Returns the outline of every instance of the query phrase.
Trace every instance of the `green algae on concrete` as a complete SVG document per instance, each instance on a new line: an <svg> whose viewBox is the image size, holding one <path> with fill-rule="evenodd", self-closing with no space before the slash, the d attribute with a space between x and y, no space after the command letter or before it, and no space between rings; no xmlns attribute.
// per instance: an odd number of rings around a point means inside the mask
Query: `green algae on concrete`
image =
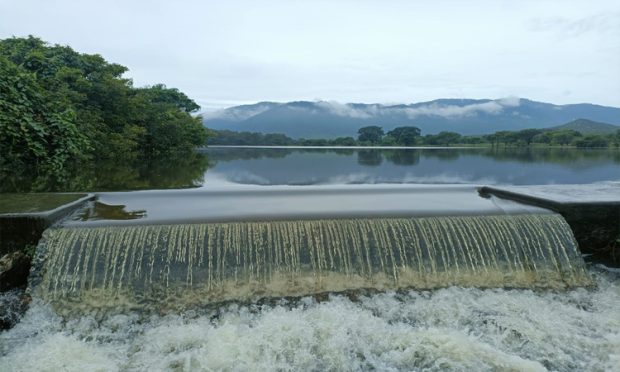
<svg viewBox="0 0 620 372"><path fill-rule="evenodd" d="M0 214L36 213L49 211L78 200L88 195L87 194L73 193L25 193L21 194L13 193L8 193L4 194L0 194Z"/></svg>
<svg viewBox="0 0 620 372"><path fill-rule="evenodd" d="M43 231L48 227L80 206L85 201L94 197L93 195L81 193L25 193L21 194L13 193L0 193L0 256L15 251L24 251L27 247L37 245Z"/></svg>

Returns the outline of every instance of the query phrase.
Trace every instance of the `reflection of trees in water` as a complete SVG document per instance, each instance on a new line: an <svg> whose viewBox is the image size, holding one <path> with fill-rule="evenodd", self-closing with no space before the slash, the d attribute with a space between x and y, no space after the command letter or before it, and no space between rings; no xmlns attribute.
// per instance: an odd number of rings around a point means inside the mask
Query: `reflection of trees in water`
<svg viewBox="0 0 620 372"><path fill-rule="evenodd" d="M425 149L423 154L425 158L436 158L440 160L455 160L459 158L463 153L462 151L469 151L465 150L442 149L436 148L438 149ZM469 152L465 152L466 155Z"/></svg>
<svg viewBox="0 0 620 372"><path fill-rule="evenodd" d="M405 149L403 150L384 150L383 153L386 159L396 165L403 165L408 166L417 165L420 160L420 150L412 149Z"/></svg>
<svg viewBox="0 0 620 372"><path fill-rule="evenodd" d="M354 154L355 150L351 149L309 148L310 149L296 148L225 148L211 147L202 151L210 156L209 157L212 164L229 161L240 160L246 160L261 159L265 158L270 159L275 159L284 158L295 153L311 153L328 154L326 153L345 156L350 156Z"/></svg>
<svg viewBox="0 0 620 372"><path fill-rule="evenodd" d="M566 165L574 164L579 161L600 162L609 162L620 163L620 151L603 149L585 149L563 148L530 148L526 147L510 148L483 148L479 153L484 156L491 157L497 161L515 161L523 163L532 163L545 162Z"/></svg>
<svg viewBox="0 0 620 372"><path fill-rule="evenodd" d="M110 205L96 201L96 202L88 204L76 218L84 221L91 220L99 220L103 219L110 220L128 220L144 218L147 214L146 210L127 211L125 205Z"/></svg>
<svg viewBox="0 0 620 372"><path fill-rule="evenodd" d="M206 154L194 153L182 154L182 155L128 162L103 161L94 163L80 164L56 174L33 174L27 171L1 175L0 192L76 191L110 191L152 189L186 188L200 186L203 182L205 173L210 166L209 159Z"/></svg>
<svg viewBox="0 0 620 372"><path fill-rule="evenodd" d="M620 164L620 151L611 149L537 148L486 147L486 148L452 149L316 149L290 148L210 148L204 153L192 153L164 158L121 163L112 161L82 164L53 174L38 174L29 169L13 170L0 175L0 192L86 191L186 188L198 186L203 183L205 171L219 162L265 158L276 159L284 158L292 154L329 154L351 157L356 154L359 165L376 167L383 164L383 160L396 165L411 166L419 164L421 158L434 158L445 161L453 161L461 157L487 157L499 162L540 163L550 163L572 168L585 168L599 164Z"/></svg>
<svg viewBox="0 0 620 372"><path fill-rule="evenodd" d="M382 164L383 159L396 165L417 165L420 158L435 158L439 160L452 161L462 156L475 156L490 157L497 161L507 161L525 163L545 162L565 165L569 165L581 160L620 163L620 151L615 150L595 149L553 148L527 147L482 147L480 148L454 149L341 149L326 148L324 149L310 148L209 148L207 152L213 164L224 161L270 158L274 159L283 158L292 154L331 154L343 156L351 156L356 153L359 165L376 166Z"/></svg>
<svg viewBox="0 0 620 372"><path fill-rule="evenodd" d="M357 160L358 164L366 166L380 166L383 161L382 150L366 149L368 150L357 150Z"/></svg>
<svg viewBox="0 0 620 372"><path fill-rule="evenodd" d="M202 153L206 153L212 163L216 163L222 161L247 160L267 158L284 158L296 151L294 149L280 148L208 148Z"/></svg>

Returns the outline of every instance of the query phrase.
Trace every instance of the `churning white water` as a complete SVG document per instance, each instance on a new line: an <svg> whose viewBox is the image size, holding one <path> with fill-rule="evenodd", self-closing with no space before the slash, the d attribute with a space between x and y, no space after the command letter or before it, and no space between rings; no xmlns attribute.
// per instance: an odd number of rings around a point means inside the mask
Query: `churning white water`
<svg viewBox="0 0 620 372"><path fill-rule="evenodd" d="M101 321L89 316L63 319L48 306L36 300L17 326L0 334L0 371L63 371L256 370L498 370L504 371L585 370L593 371L620 370L620 271L597 266L589 269L597 285L595 289L582 288L566 291L483 289L453 287L431 291L391 292L352 297L334 295L322 300L311 297L295 300L246 305L232 304L206 310L144 317L138 313L108 315Z"/></svg>

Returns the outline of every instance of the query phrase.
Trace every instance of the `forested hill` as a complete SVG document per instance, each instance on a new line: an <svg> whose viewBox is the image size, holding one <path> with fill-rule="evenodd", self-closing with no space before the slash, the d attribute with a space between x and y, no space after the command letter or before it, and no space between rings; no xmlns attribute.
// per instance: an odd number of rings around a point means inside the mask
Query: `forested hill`
<svg viewBox="0 0 620 372"><path fill-rule="evenodd" d="M0 172L21 167L60 171L73 160L91 160L99 158L117 158L122 160L153 157L179 151L187 151L204 144L207 137L207 131L202 125L201 118L190 114L200 109L197 104L180 91L160 85L139 88L133 87L132 80L123 76L129 69L118 64L108 62L100 55L82 54L66 46L48 44L33 36L26 38L13 38L0 40L0 155Z"/></svg>
<svg viewBox="0 0 620 372"><path fill-rule="evenodd" d="M578 119L568 123L558 126L546 129L551 130L571 130L579 132L583 134L613 134L620 130L620 126L604 123L594 121L585 119Z"/></svg>
<svg viewBox="0 0 620 372"><path fill-rule="evenodd" d="M467 135L477 135L488 134L500 131L516 131L528 128L540 129L559 125L580 118L620 125L620 108L586 104L557 105L512 97L492 100L452 99L440 99L435 101L396 105L366 104L343 104L332 102L291 102L285 103L263 102L256 104L232 107L221 111L205 114L204 124L209 128L220 130L242 131L266 133L281 133L293 138L329 138L355 136L359 128L371 125L377 125L389 130L402 126L414 126L420 128L425 134L436 134L443 131L451 131Z"/></svg>

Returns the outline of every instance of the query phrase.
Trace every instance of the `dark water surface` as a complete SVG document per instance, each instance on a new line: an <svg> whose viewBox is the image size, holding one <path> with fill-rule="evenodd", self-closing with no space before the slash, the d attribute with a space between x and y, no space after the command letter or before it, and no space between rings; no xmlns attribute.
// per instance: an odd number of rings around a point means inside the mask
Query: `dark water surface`
<svg viewBox="0 0 620 372"><path fill-rule="evenodd" d="M421 149L357 148L283 148L211 147L193 154L146 161L124 162L104 162L68 169L60 175L35 174L26 169L0 175L0 192L93 191L116 191L190 188L225 183L268 185L357 184L400 183L452 184L456 183L528 185L541 184L577 184L620 180L620 151L549 148L429 148Z"/></svg>

